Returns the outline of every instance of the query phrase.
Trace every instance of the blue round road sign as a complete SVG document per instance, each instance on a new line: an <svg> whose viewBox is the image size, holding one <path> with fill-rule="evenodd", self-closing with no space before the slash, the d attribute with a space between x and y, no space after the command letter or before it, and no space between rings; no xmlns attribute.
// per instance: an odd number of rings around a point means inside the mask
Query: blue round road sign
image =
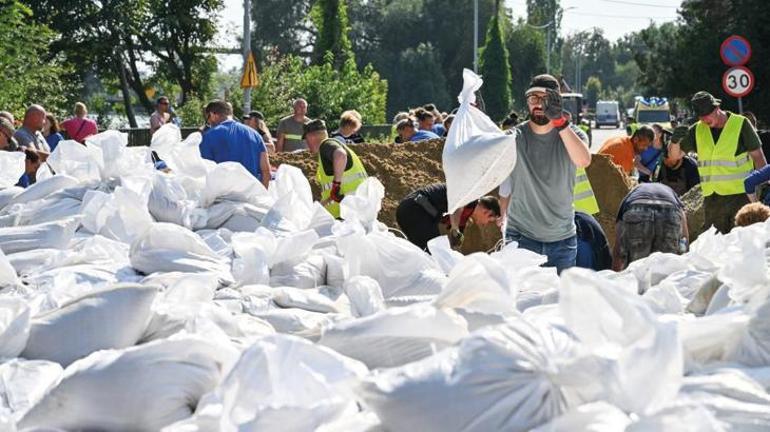
<svg viewBox="0 0 770 432"><path fill-rule="evenodd" d="M741 66L746 64L751 57L752 52L750 43L744 38L740 36L734 35L729 37L721 44L720 51L720 55L724 63L729 66Z"/></svg>

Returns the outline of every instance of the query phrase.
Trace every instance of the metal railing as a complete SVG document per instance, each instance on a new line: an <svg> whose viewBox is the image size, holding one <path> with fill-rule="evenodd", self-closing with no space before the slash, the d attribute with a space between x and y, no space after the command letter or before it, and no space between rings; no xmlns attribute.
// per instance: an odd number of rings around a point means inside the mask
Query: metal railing
<svg viewBox="0 0 770 432"><path fill-rule="evenodd" d="M391 134L391 125L386 124L384 125L366 125L362 127L360 133L364 136L367 141L388 141ZM149 128L125 128L119 130L128 134L128 146L149 146L151 141L151 136ZM181 128L182 139L199 130L198 128ZM271 131L272 135L276 137L276 131Z"/></svg>

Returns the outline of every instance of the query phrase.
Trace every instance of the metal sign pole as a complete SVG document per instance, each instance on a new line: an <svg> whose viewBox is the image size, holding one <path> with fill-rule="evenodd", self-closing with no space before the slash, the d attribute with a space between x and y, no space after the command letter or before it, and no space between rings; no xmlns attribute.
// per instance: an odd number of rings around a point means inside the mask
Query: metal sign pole
<svg viewBox="0 0 770 432"><path fill-rule="evenodd" d="M251 51L251 45L250 18L251 4L250 0L243 0L244 7L243 28L243 45L244 67L244 73L247 68L249 54ZM243 114L245 115L251 111L250 99L251 97L251 88L245 88L243 91Z"/></svg>
<svg viewBox="0 0 770 432"><path fill-rule="evenodd" d="M743 110L742 97L739 97L738 100L738 104L739 114L743 115Z"/></svg>

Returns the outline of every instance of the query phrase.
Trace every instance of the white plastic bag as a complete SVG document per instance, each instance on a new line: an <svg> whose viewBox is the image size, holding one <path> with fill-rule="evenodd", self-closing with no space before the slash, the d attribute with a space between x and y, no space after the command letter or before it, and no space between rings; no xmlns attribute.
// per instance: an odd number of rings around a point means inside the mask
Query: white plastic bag
<svg viewBox="0 0 770 432"><path fill-rule="evenodd" d="M385 309L386 308L381 289L376 280L366 276L355 276L344 283L344 290L350 300L352 314L356 317L363 317L372 315Z"/></svg>
<svg viewBox="0 0 770 432"><path fill-rule="evenodd" d="M515 137L503 133L495 123L471 104L475 102L475 92L481 88L483 79L467 69L463 69L463 88L458 98L460 105L447 137L442 156L442 161L447 183L448 211L451 212L488 193L501 184L514 168L517 158Z"/></svg>
<svg viewBox="0 0 770 432"><path fill-rule="evenodd" d="M156 288L139 285L117 285L111 289L77 298L58 309L33 318L28 342L22 354L24 358L55 361L65 367L74 361L101 349L124 348L132 346L140 339L146 328L150 317L150 308L157 292Z"/></svg>
<svg viewBox="0 0 770 432"><path fill-rule="evenodd" d="M244 202L251 202L261 195L266 195L267 191L260 181L258 180L238 162L224 162L219 164L210 172L206 175L206 186L202 194L201 203L203 207L208 207L219 199Z"/></svg>
<svg viewBox="0 0 770 432"><path fill-rule="evenodd" d="M80 224L79 217L74 217L59 221L27 226L18 227L0 228L0 248L4 253L9 254L41 248L45 248L64 249L72 238L77 228Z"/></svg>
<svg viewBox="0 0 770 432"><path fill-rule="evenodd" d="M78 183L78 179L67 175L57 175L47 179L41 180L30 186L20 193L16 195L8 202L8 206L15 204L22 204L45 198L50 195L68 188L75 187Z"/></svg>
<svg viewBox="0 0 770 432"><path fill-rule="evenodd" d="M39 402L50 389L58 385L63 375L63 368L58 364L53 362L34 360L13 359L0 365L0 419L5 416L14 423L21 419L35 404ZM0 426L4 426L1 421Z"/></svg>
<svg viewBox="0 0 770 432"><path fill-rule="evenodd" d="M173 337L122 350L106 350L97 352L74 363L66 369L61 383L50 391L40 402L29 411L19 423L19 428L59 428L67 430L122 430L157 431L172 423L189 417L193 412L201 396L213 389L237 358L237 352L230 346L196 336L178 335Z"/></svg>
<svg viewBox="0 0 770 432"><path fill-rule="evenodd" d="M18 285L19 281L16 270L14 268L6 255L5 255L0 248L0 288L9 286Z"/></svg>
<svg viewBox="0 0 770 432"><path fill-rule="evenodd" d="M631 423L631 418L618 408L605 402L594 402L577 407L572 409L551 421L532 430L532 432L568 432L577 431L600 432L623 432L627 426Z"/></svg>
<svg viewBox="0 0 770 432"><path fill-rule="evenodd" d="M30 329L30 310L26 302L22 299L8 296L0 297L0 358L13 358L18 356L24 349L28 340Z"/></svg>
<svg viewBox="0 0 770 432"><path fill-rule="evenodd" d="M401 308L392 308L361 318L339 322L324 330L320 344L333 349L340 353L361 361L370 368L395 367L424 358L435 352L452 345L468 334L466 321L451 310L437 309L425 303Z"/></svg>
<svg viewBox="0 0 770 432"><path fill-rule="evenodd" d="M327 349L298 338L284 335L264 337L243 353L240 359L229 374L217 388L202 399L194 417L166 428L163 432L204 431L236 432L241 431L307 431L316 430L324 424L355 414L358 410L350 389L367 371L364 365Z"/></svg>
<svg viewBox="0 0 770 432"><path fill-rule="evenodd" d="M57 174L53 178L63 174L76 178L78 181L89 182L95 182L101 180L101 171L104 167L103 157L101 150L97 147L86 144L85 145L73 140L64 140L59 143L54 151L50 155L46 161Z"/></svg>
<svg viewBox="0 0 770 432"><path fill-rule="evenodd" d="M13 187L18 183L20 178L25 173L25 154L22 152L1 151L0 154L0 189Z"/></svg>

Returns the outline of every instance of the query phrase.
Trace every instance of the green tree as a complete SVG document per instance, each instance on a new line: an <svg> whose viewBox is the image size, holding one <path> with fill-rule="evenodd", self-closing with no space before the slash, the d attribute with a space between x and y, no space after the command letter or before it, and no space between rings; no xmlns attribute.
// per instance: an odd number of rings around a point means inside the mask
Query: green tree
<svg viewBox="0 0 770 432"><path fill-rule="evenodd" d="M60 58L48 50L56 36L50 29L31 20L31 9L17 1L4 2L0 10L0 74L5 78L0 81L0 106L4 110L9 110L19 118L30 103L38 103L44 105L49 111L61 113L65 112L67 99L73 92L72 84L62 78L69 72L62 64Z"/></svg>
<svg viewBox="0 0 770 432"><path fill-rule="evenodd" d="M315 42L313 53L313 63L318 64L323 64L327 53L331 53L334 59L334 69L340 69L350 59L354 59L351 42L348 35L350 28L347 13L347 6L345 0L317 0L310 11L312 20L318 30L318 35Z"/></svg>
<svg viewBox="0 0 770 432"><path fill-rule="evenodd" d="M312 0L258 0L251 3L251 18L254 24L252 30L252 48L256 54L258 63L262 64L267 56L294 55L306 58L310 56L317 33L309 18Z"/></svg>
<svg viewBox="0 0 770 432"><path fill-rule="evenodd" d="M506 45L510 58L511 75L512 79L511 83L512 95L515 107L521 110L527 109L524 94L532 77L545 72L545 39L543 33L527 25L524 21L520 20L506 35Z"/></svg>
<svg viewBox="0 0 770 432"><path fill-rule="evenodd" d="M511 72L509 54L504 43L503 30L500 22L501 16L499 9L499 0L495 3L498 12L493 15L487 28L485 44L481 51L479 65L481 74L484 80L484 85L481 90L487 114L496 121L505 117L510 110L512 101L511 92Z"/></svg>
<svg viewBox="0 0 770 432"><path fill-rule="evenodd" d="M388 99L388 114L419 106L431 102L440 107L446 107L450 105L452 100L447 91L446 80L442 70L440 60L437 52L430 43L422 43L414 48L409 48L401 52L396 62L397 68L393 71L388 82L391 89Z"/></svg>
<svg viewBox="0 0 770 432"><path fill-rule="evenodd" d="M566 38L562 46L562 73L568 82L573 83L573 91L582 88L587 80L585 77L596 76L604 83L614 81L615 63L610 42L605 38L601 29L595 28L594 29L573 34Z"/></svg>
<svg viewBox="0 0 770 432"><path fill-rule="evenodd" d="M585 87L585 96L586 102L589 108L594 109L596 108L596 103L599 97L602 92L602 84L600 79L594 76L588 77Z"/></svg>
<svg viewBox="0 0 770 432"><path fill-rule="evenodd" d="M561 32L561 23L563 16L563 10L560 4L560 0L527 0L527 22L531 25L540 27L545 26L549 26L542 30L546 35L550 35L550 46L546 46L546 50L550 50L550 60L551 74L560 69L561 60L558 54L561 49L561 42L559 35Z"/></svg>

